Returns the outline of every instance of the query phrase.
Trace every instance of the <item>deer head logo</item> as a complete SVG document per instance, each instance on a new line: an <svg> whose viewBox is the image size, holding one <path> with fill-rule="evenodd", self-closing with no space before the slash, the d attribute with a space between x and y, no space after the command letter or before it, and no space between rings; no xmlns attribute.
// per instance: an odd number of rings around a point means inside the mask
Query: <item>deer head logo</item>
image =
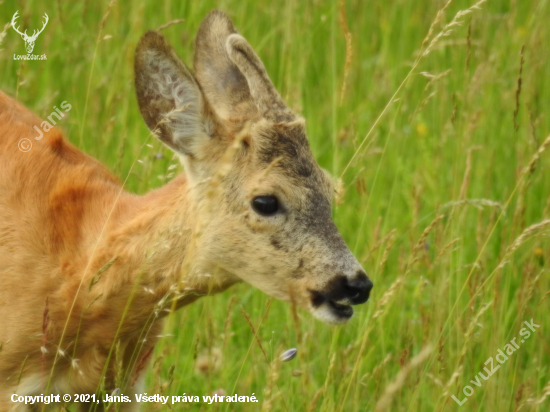
<svg viewBox="0 0 550 412"><path fill-rule="evenodd" d="M45 20L42 29L38 31L34 29L32 36L27 36L26 29L23 33L14 25L18 17L18 11L16 11L12 18L11 24L14 30L19 33L25 42L25 47L28 54L32 53L36 40L39 34L43 31L47 24L49 20L48 16L45 12Z"/></svg>

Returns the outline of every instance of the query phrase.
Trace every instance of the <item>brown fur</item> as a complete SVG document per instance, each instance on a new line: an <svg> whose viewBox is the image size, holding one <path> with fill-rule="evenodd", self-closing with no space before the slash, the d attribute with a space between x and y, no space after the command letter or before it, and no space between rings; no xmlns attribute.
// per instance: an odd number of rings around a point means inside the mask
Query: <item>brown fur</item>
<svg viewBox="0 0 550 412"><path fill-rule="evenodd" d="M242 279L275 297L294 301L327 323L343 323L352 315L340 316L330 306L365 302L370 287L361 268L346 246L331 219L332 185L315 161L308 144L303 121L284 106L259 59L223 13L214 10L205 20L198 36L195 62L197 81L159 33L147 32L137 47L135 65L138 103L145 121L160 139L181 156L187 172L163 187L142 197L128 193L100 163L74 148L55 127L35 142L33 127L42 121L14 100L0 92L0 320L0 411L28 409L9 400L12 392L20 395L97 393L104 374L106 391L120 386L127 396L140 389L131 387L153 346L167 312L195 301L198 297L222 291ZM281 212L267 218L256 213L249 202L259 195L276 195L281 205ZM121 383L115 379L114 361L122 363L126 372ZM17 142L25 137L34 143L30 152L19 151ZM358 279L362 282L359 289L351 284ZM135 409L136 402L122 408Z"/></svg>

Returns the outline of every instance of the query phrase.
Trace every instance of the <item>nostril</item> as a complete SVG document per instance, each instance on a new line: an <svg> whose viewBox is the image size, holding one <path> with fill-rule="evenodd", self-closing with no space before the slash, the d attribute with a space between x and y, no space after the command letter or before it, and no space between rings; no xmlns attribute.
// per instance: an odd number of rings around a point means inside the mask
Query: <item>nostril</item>
<svg viewBox="0 0 550 412"><path fill-rule="evenodd" d="M355 278L347 280L347 288L349 292L350 298L353 304L358 304L366 302L368 299L373 286L372 282L363 271L358 271Z"/></svg>
<svg viewBox="0 0 550 412"><path fill-rule="evenodd" d="M350 279L347 280L347 284L348 288L360 291L365 289L368 287L368 283L372 283L364 272L360 271L359 271L354 278Z"/></svg>
<svg viewBox="0 0 550 412"><path fill-rule="evenodd" d="M360 293L366 291L368 288L369 292L372 287L372 282L369 280L356 279L352 279L347 282L347 287L350 292L355 292Z"/></svg>

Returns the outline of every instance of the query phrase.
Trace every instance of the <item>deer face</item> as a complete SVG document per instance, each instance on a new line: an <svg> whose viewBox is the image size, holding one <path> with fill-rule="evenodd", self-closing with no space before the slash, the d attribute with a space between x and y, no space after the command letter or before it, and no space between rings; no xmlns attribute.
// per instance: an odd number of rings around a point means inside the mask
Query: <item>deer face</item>
<svg viewBox="0 0 550 412"><path fill-rule="evenodd" d="M261 61L244 38L237 34L230 20L221 12L213 11L204 20L197 36L195 60L195 77L189 72L160 34L150 31L142 37L136 52L136 89L141 112L147 124L163 142L180 154L192 186L192 199L204 213L198 260L249 283L270 295L283 300L290 300L307 309L316 317L328 323L344 323L353 315L352 305L367 302L372 284L344 242L331 218L332 182L316 163L308 144L304 121L290 111L273 86Z"/></svg>

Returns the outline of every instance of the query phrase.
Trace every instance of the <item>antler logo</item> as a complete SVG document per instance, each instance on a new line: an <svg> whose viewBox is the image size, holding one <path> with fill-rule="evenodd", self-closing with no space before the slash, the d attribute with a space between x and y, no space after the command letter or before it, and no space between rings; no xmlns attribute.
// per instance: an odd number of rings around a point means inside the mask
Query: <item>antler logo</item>
<svg viewBox="0 0 550 412"><path fill-rule="evenodd" d="M47 24L49 20L48 16L45 12L45 20L42 27L40 31L34 30L32 36L27 36L26 29L23 33L14 25L18 17L18 11L16 11L12 18L11 24L13 28L17 33L21 35L21 36L25 42L25 46L28 54L32 53L36 40L39 34L43 31Z"/></svg>

